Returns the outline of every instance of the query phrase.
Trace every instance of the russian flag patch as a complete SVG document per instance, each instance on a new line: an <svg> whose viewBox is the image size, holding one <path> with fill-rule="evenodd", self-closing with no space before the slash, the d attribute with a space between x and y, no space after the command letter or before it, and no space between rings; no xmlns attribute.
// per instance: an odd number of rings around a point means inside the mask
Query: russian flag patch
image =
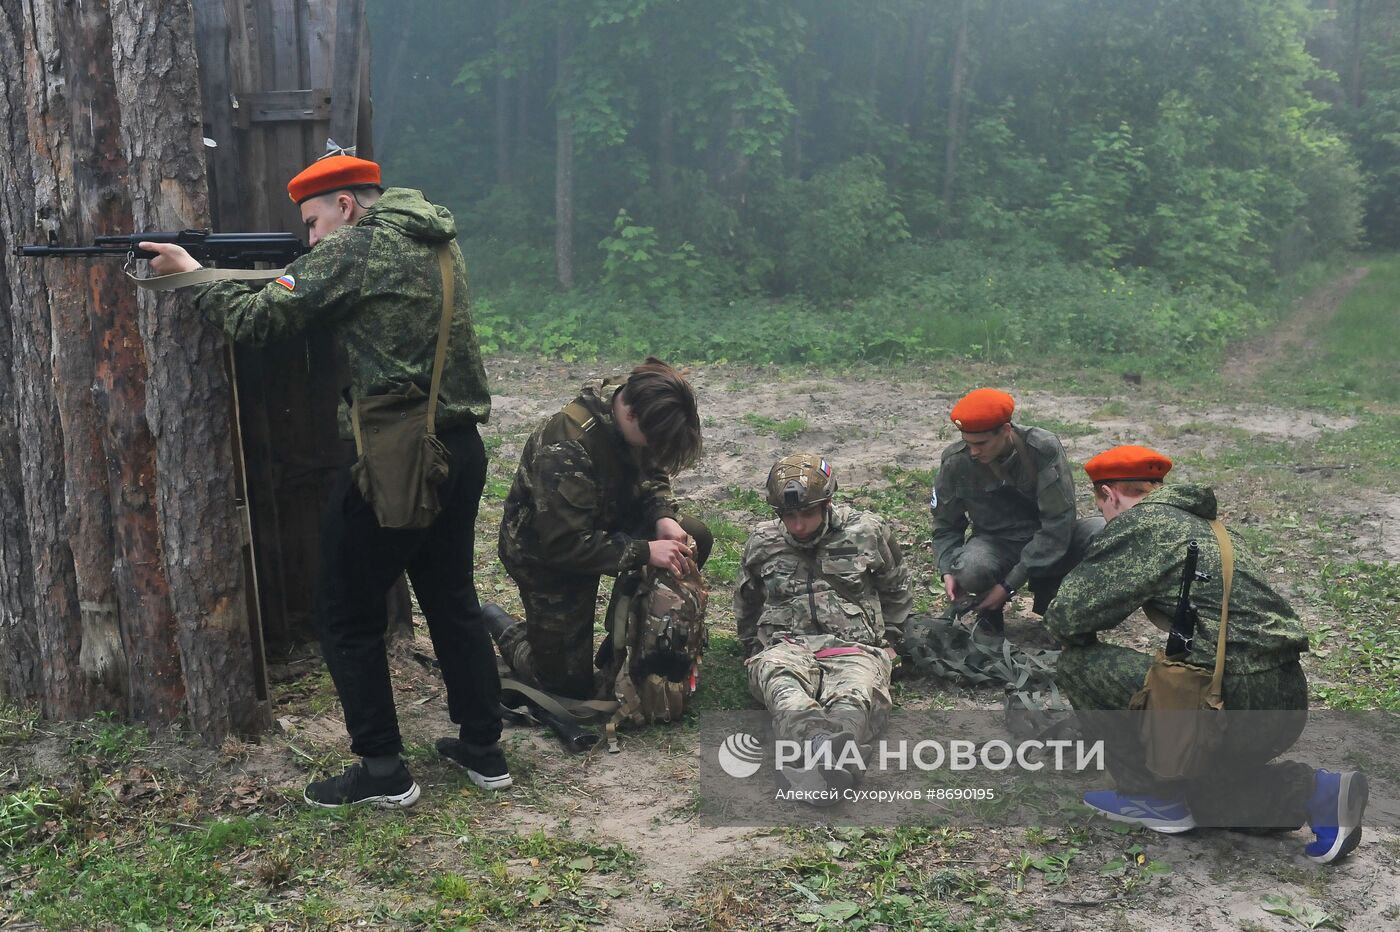
<svg viewBox="0 0 1400 932"><path fill-rule="evenodd" d="M290 291L294 291L296 282L292 275L284 275L274 280L281 285Z"/></svg>
<svg viewBox="0 0 1400 932"><path fill-rule="evenodd" d="M830 477L832 472L831 468L825 459L821 459L819 465L819 469L825 476Z"/></svg>

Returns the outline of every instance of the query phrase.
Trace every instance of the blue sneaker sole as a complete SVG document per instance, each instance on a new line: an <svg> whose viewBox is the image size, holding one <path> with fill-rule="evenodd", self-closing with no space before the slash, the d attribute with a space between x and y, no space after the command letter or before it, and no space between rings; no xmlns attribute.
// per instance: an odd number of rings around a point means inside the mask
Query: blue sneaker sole
<svg viewBox="0 0 1400 932"><path fill-rule="evenodd" d="M1187 832L1196 828L1194 817L1189 815L1183 819L1170 820L1147 817L1126 816L1113 811L1101 808L1085 800L1085 805L1112 821L1138 825L1156 832L1166 834L1175 834Z"/></svg>
<svg viewBox="0 0 1400 932"><path fill-rule="evenodd" d="M1323 853L1306 855L1313 861L1322 864L1331 863L1344 857L1357 847L1362 837L1361 821L1369 798L1369 787L1367 779L1362 772L1344 775L1340 783L1338 803L1339 821L1337 835L1332 845Z"/></svg>

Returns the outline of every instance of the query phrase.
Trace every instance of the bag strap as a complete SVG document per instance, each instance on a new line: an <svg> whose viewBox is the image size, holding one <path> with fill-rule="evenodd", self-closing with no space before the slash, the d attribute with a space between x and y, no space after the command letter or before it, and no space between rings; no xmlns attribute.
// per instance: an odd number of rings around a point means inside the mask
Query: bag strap
<svg viewBox="0 0 1400 932"><path fill-rule="evenodd" d="M612 715L619 707L619 703L612 700L579 700L553 695L504 674L510 671L501 671L501 693L514 692L560 718L580 724L590 724Z"/></svg>
<svg viewBox="0 0 1400 932"><path fill-rule="evenodd" d="M443 306L438 335L433 369L428 400L427 431L428 435L435 435L435 421L438 397L447 348L455 297L455 277L450 247L450 243L443 243L438 248L439 266L443 283Z"/></svg>
<svg viewBox="0 0 1400 932"><path fill-rule="evenodd" d="M1211 682L1211 695L1217 699L1221 696L1224 671L1229 600L1232 586L1234 559L1232 542L1224 525L1218 520L1210 520L1211 528L1219 544L1223 587L1215 668Z"/></svg>

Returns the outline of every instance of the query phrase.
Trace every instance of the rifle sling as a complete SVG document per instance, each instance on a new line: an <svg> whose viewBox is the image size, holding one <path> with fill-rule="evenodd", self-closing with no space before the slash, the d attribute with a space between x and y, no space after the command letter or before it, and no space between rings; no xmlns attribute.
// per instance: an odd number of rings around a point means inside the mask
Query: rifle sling
<svg viewBox="0 0 1400 932"><path fill-rule="evenodd" d="M154 291L168 291L190 286L228 280L249 281L272 281L287 273L285 268L259 270L204 268L185 272L142 278L128 272L123 273L138 287Z"/></svg>

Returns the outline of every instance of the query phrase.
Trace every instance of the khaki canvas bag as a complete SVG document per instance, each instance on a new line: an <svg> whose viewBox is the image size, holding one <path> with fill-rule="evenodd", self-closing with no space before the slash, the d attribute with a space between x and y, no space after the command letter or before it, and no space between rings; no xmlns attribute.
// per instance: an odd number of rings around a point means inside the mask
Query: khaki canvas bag
<svg viewBox="0 0 1400 932"><path fill-rule="evenodd" d="M1143 688L1131 699L1129 709L1142 711L1139 732L1146 755L1146 766L1155 776L1164 781L1187 780L1201 776L1208 768L1222 741L1226 726L1226 718L1222 694L1229 604L1233 571L1233 547L1222 523L1215 519L1209 523L1220 545L1223 590L1216 658L1214 670L1168 658L1160 649L1146 676Z"/></svg>
<svg viewBox="0 0 1400 932"><path fill-rule="evenodd" d="M437 248L443 284L443 305L429 392L426 396L416 384L404 384L385 394L360 397L350 408L358 460L352 468L352 478L364 499L372 506L380 526L387 529L422 529L430 526L441 510L437 489L449 473L449 454L435 435L435 416L454 303L455 279L450 248L446 243Z"/></svg>

